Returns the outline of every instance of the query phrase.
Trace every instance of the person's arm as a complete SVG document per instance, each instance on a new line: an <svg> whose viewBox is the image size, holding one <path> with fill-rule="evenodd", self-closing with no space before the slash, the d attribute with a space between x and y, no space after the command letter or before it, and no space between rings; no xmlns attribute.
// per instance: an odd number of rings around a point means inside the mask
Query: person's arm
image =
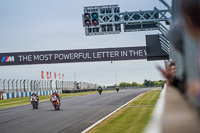
<svg viewBox="0 0 200 133"><path fill-rule="evenodd" d="M172 85L173 81L174 81L174 77L167 66L166 65L166 69L163 69L159 66L157 66L157 67L162 74L166 79L166 85L168 86Z"/></svg>

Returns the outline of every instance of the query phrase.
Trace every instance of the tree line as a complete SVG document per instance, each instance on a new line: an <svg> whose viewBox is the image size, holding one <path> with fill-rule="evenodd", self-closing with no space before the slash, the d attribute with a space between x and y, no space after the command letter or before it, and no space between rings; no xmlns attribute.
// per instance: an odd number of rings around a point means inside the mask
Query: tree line
<svg viewBox="0 0 200 133"><path fill-rule="evenodd" d="M135 87L136 86L141 87L145 86L143 87L159 87L165 84L165 81L161 80L157 81L146 80L145 78L144 83L140 84L136 82L135 82L130 83L122 82L118 85L121 87Z"/></svg>
<svg viewBox="0 0 200 133"><path fill-rule="evenodd" d="M121 82L119 85L119 87L160 87L165 84L165 81L163 80L156 81L146 80L145 78L144 83L140 84L136 82L129 83L125 82ZM107 88L115 88L116 85L112 86L107 86Z"/></svg>

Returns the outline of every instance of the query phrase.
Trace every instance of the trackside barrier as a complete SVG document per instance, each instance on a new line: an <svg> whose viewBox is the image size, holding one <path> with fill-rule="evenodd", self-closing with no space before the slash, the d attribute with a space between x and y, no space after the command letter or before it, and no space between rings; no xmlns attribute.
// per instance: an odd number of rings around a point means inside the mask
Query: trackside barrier
<svg viewBox="0 0 200 133"><path fill-rule="evenodd" d="M3 99L9 99L23 97L27 97L32 96L30 95L34 92L39 96L45 95L49 95L53 94L54 91L55 91L60 94L62 94L62 90L47 90L49 91L38 91L24 92L9 93L3 93Z"/></svg>
<svg viewBox="0 0 200 133"><path fill-rule="evenodd" d="M162 91L155 107L151 120L147 126L145 132L143 133L200 133L200 122L197 114L198 112L193 108L189 105L189 103L185 97L180 93L178 89L172 86L166 86Z"/></svg>

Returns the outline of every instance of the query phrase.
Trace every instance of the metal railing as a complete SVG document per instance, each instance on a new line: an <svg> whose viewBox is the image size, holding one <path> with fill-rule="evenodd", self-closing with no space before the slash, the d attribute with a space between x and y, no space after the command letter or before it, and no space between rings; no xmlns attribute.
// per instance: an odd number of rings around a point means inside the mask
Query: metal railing
<svg viewBox="0 0 200 133"><path fill-rule="evenodd" d="M3 91L3 93L23 92L38 91L56 90L69 90L86 89L95 89L99 86L102 86L100 85L95 84L91 83L83 82L82 81L78 83L75 81L71 81L49 80L40 80L16 79L0 79L0 91Z"/></svg>

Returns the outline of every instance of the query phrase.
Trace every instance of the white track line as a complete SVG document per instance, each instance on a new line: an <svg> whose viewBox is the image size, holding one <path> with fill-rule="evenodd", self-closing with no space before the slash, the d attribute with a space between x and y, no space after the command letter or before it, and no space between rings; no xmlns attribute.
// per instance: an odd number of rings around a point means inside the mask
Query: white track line
<svg viewBox="0 0 200 133"><path fill-rule="evenodd" d="M131 100L120 107L109 114L103 118L92 125L80 133L86 133L87 132L94 127L100 123L104 120L108 118L108 117L112 115L119 110L134 100L143 94L147 92L145 92L141 94Z"/></svg>

